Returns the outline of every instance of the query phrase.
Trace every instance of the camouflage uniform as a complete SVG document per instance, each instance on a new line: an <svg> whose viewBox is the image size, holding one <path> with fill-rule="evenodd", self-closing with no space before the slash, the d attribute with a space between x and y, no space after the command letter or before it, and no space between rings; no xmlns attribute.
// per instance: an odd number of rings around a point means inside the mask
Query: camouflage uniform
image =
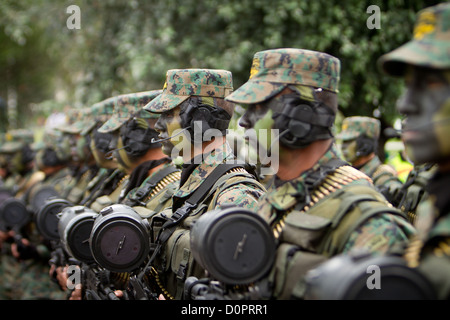
<svg viewBox="0 0 450 320"><path fill-rule="evenodd" d="M330 149L308 170L295 179L283 181L277 177L259 202L257 212L267 220L274 232L278 245L275 263L269 276L272 298L281 299L302 298L304 294L304 276L307 271L334 255L357 248L363 248L375 254L384 252L396 245L406 242L414 230L399 211L394 209L374 187L369 177L348 165L343 165L337 154L337 148L332 143ZM226 99L237 103L250 104L263 103L293 84L301 97L310 101L317 88L337 93L339 80L340 64L339 59L323 53L306 50L289 48L263 51L255 54L249 80Z"/></svg>
<svg viewBox="0 0 450 320"><path fill-rule="evenodd" d="M387 199L391 203L396 206L395 200L399 191L402 186L402 182L398 179L397 174L394 168L387 164L384 164L376 154L375 146L380 134L380 123L378 119L356 116L345 118L342 124L342 130L336 137L346 143L356 141L360 136L361 138L371 140L370 145L365 148L372 148L374 151L368 151L374 156L370 160L355 167L367 175L372 179L373 183ZM353 163L359 158L359 155L358 145L356 148L356 159L345 159Z"/></svg>
<svg viewBox="0 0 450 320"><path fill-rule="evenodd" d="M10 299L61 299L63 297L54 284L49 281L48 276L48 268L49 248L37 231L34 221L30 221L26 226L22 228L20 236L30 241L29 252L27 256L21 256L19 261L12 255L11 246L3 246L2 268L4 273L5 285L7 289L5 298ZM44 173L40 171L32 171L24 177L25 181L19 188L16 197L23 200L29 206L29 200L32 195L33 190L38 189L45 181L46 177Z"/></svg>
<svg viewBox="0 0 450 320"><path fill-rule="evenodd" d="M439 100L432 100L431 112L423 102L411 113L406 107L411 107L407 103L416 105L428 92L435 92L436 84L429 85L422 91L418 91L413 103L407 100L403 104L399 103L396 107L400 113L405 113L407 122L417 114L425 121L428 115L433 116L433 139L438 139L438 156L441 163L444 156L448 163L449 155L445 152L448 147L448 133L441 131L446 129L450 92L449 86L450 60L450 3L444 3L421 10L418 14L412 40L380 58L379 63L385 72L393 76L406 76L406 66L417 72L418 68L429 68L419 76L424 79L429 73L436 77L434 73L438 72L446 78L439 83L442 95ZM412 241L405 255L410 267L417 268L430 280L436 291L437 299L450 299L450 214L448 208L448 172L439 166L436 172L429 180L426 188L429 194L427 200L422 202L417 210L417 218L416 225L418 232L417 240ZM426 146L434 143L430 138L418 147L411 145L408 151L408 141L404 141L407 151L412 153L412 160L419 164L425 161L431 162L433 160ZM408 93L413 95L418 89L409 86L413 81L418 81L418 73L408 85ZM427 151L428 160L416 160L423 150ZM406 123L402 135L409 130ZM442 127L436 124L441 120Z"/></svg>
<svg viewBox="0 0 450 320"><path fill-rule="evenodd" d="M244 168L238 167L227 172L216 181L209 194L189 214L178 226L164 245L153 266L156 271L155 275L166 298L171 299L182 299L184 280L190 276L204 276L204 271L194 259L190 251L189 232L191 223L206 211L222 207L230 204L247 208L255 209L259 198L266 189L251 175ZM230 72L225 70L197 69L174 69L167 72L166 81L162 94L150 102L144 109L154 113L162 113L172 110L191 97L199 98L199 103L222 108L223 100L232 90L232 77ZM172 206L152 218L153 233L154 237L151 241L155 242L163 221L171 217L176 210L184 205L186 200L197 190L218 165L228 161L235 161L235 156L225 140L223 144L210 152L197 155L190 163L195 165L193 171L184 179L172 198Z"/></svg>
<svg viewBox="0 0 450 320"><path fill-rule="evenodd" d="M11 190L15 194L22 195L23 193L30 185L29 179L33 172L33 167L29 165L32 163L34 156L31 146L34 139L34 135L32 131L24 129L18 129L14 130L11 130L6 133L6 141L0 147L0 154L5 157L5 165L7 165L7 169L10 173L8 177L4 182L3 187Z"/></svg>
<svg viewBox="0 0 450 320"><path fill-rule="evenodd" d="M121 170L117 169L117 165L111 160L106 160L106 153L102 153L97 149L100 147L95 144L95 136L99 127L103 125L113 114L116 97L112 97L96 103L92 106L88 118L83 118L80 122L81 128L80 135L87 140L90 140L89 146L98 168L99 168L96 176L91 179L86 186L82 199L79 203L81 205L90 206L98 197L110 194L115 188L114 182L119 181L125 174ZM109 141L104 142L109 144Z"/></svg>
<svg viewBox="0 0 450 320"><path fill-rule="evenodd" d="M145 146L144 155L130 159L122 146L118 146L118 155L122 160L122 167L115 170L112 174L121 177L110 194L105 194L95 199L89 206L98 213L101 209L113 204L123 204L132 207L144 219L148 218L166 207L170 202L173 192L179 183L180 173L174 166L170 158L165 157L161 159L144 159L147 150L159 148L161 145L147 142ZM146 119L157 119L159 115L149 113L142 108L161 93L161 89L149 91L121 95L105 100L102 104L108 108L112 102L114 107L109 117L98 129L98 133L112 133L119 134L119 130L123 129L133 120L139 128L154 130ZM130 274L111 272L111 285L117 289L125 289ZM137 166L133 166L136 161L142 162ZM157 181L152 180L156 177L162 178ZM164 177L159 176L161 172L165 173ZM137 139L143 139L146 137L137 137Z"/></svg>

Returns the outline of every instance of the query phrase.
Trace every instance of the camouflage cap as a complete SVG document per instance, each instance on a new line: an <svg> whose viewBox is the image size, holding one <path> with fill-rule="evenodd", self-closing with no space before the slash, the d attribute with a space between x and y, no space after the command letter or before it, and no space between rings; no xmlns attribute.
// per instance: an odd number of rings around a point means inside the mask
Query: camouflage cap
<svg viewBox="0 0 450 320"><path fill-rule="evenodd" d="M88 121L89 120L91 111L90 108L87 107L79 109L73 111L68 117L68 123L64 125L59 126L56 128L62 132L70 134L80 134L84 127L85 129L86 121Z"/></svg>
<svg viewBox="0 0 450 320"><path fill-rule="evenodd" d="M413 35L413 39L395 50L380 57L378 62L383 70L387 73L393 76L400 76L404 75L406 63L407 64L438 69L450 69L450 3L446 2L422 10L418 13Z"/></svg>
<svg viewBox="0 0 450 320"><path fill-rule="evenodd" d="M213 98L213 101L224 98L233 91L232 75L230 71L217 69L173 69L167 71L166 80L162 94L145 106L144 109L153 113L161 113L173 109L189 98L190 96L207 97Z"/></svg>
<svg viewBox="0 0 450 320"><path fill-rule="evenodd" d="M370 138L378 139L380 134L380 120L370 117L356 116L345 118L342 123L342 131L337 135L337 139L340 139L344 141L349 140L355 139L361 135L364 134Z"/></svg>
<svg viewBox="0 0 450 320"><path fill-rule="evenodd" d="M338 88L340 76L340 60L326 53L294 48L283 48L257 52L254 56L250 73L249 80L229 96L225 99L233 102L245 104L252 104L264 101L280 92L289 85L295 85L298 87L320 88L338 93ZM300 93L310 100L313 95L311 90L303 90Z"/></svg>
<svg viewBox="0 0 450 320"><path fill-rule="evenodd" d="M56 126L55 127L56 130L63 132L71 133L71 130L65 128L71 126L79 119L80 113L80 109L70 108L66 114L65 112L65 120Z"/></svg>
<svg viewBox="0 0 450 320"><path fill-rule="evenodd" d="M81 135L85 135L89 133L94 127L98 123L105 123L114 113L114 106L118 97L111 97L100 102L93 104L90 111L89 117L85 120L84 124L84 128L80 132Z"/></svg>
<svg viewBox="0 0 450 320"><path fill-rule="evenodd" d="M33 131L25 129L15 129L9 131L5 133L5 142L1 145L0 149L0 153L14 153L18 151L27 144L31 145L34 141L34 135Z"/></svg>
<svg viewBox="0 0 450 320"><path fill-rule="evenodd" d="M162 90L154 90L148 91L126 94L115 97L114 108L113 113L109 119L97 130L102 133L112 132L118 130L130 117L134 116L138 118L156 118L160 116L158 115L149 113L143 110L143 107L146 105L156 97L161 94Z"/></svg>

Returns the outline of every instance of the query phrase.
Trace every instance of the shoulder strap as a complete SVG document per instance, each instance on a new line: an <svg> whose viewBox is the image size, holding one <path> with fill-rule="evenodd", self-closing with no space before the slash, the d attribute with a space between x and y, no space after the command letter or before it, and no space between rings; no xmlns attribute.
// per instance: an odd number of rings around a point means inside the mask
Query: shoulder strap
<svg viewBox="0 0 450 320"><path fill-rule="evenodd" d="M224 163L217 166L213 171L200 185L191 195L185 202L183 206L176 210L173 214L170 220L166 222L166 228L168 228L179 223L190 213L192 209L196 208L199 203L209 194L209 190L214 186L218 179L228 171L234 168L238 167L242 167L245 165L240 162L234 162L232 163ZM163 229L165 228L163 224Z"/></svg>

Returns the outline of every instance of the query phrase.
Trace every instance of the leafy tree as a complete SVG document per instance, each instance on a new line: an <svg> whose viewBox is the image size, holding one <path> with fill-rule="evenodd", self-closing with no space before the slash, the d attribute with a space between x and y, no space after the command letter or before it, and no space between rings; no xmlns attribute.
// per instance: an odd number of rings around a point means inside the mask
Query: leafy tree
<svg viewBox="0 0 450 320"><path fill-rule="evenodd" d="M0 80L0 96L6 97L7 86L14 86L17 90L20 108L29 108L30 104L57 98L75 107L87 106L116 94L162 88L167 70L175 68L207 68L226 69L232 71L236 89L248 79L252 58L255 52L272 48L295 47L327 52L341 59L340 109L345 116L360 114L372 115L376 109L385 127L396 118L395 104L402 91L403 82L384 75L376 63L379 57L409 40L417 11L439 2L420 0L382 0L374 1L349 0L345 1L329 0L302 1L294 0L151 0L145 1L97 0L59 1L34 0L6 1L0 3L0 39L2 46L0 53L0 70L9 76ZM69 15L65 9L72 4L79 5L81 12L81 30L70 30L65 26ZM380 29L368 29L367 20L372 14L365 11L371 4L380 7Z"/></svg>

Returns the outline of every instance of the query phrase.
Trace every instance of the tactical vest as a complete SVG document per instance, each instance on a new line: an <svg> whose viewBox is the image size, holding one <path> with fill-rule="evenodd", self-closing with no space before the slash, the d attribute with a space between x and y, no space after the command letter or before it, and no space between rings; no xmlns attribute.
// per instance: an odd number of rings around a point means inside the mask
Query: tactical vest
<svg viewBox="0 0 450 320"><path fill-rule="evenodd" d="M301 208L294 208L284 213L282 217L273 227L274 233L280 244L277 251L275 266L272 271L270 277L274 285L273 297L280 299L302 298L305 288L303 277L310 270L330 257L342 252L351 234L371 218L383 214L389 213L406 219L403 213L390 205L380 193L376 191L368 177L360 171L346 165L337 168L326 176L311 193L311 202Z"/></svg>
<svg viewBox="0 0 450 320"><path fill-rule="evenodd" d="M254 177L241 167L237 167L228 171L217 180L198 204L178 226L168 239L160 255L155 259L154 276L156 281L168 299L181 299L183 292L185 279L190 276L204 277L204 270L195 262L190 250L190 226L205 212L214 209L221 194L228 189L238 185L249 185L264 191L265 189ZM165 210L155 215L151 218L152 233L153 237L152 242L154 243L163 225L173 212L171 207ZM192 193L185 197L187 201Z"/></svg>

